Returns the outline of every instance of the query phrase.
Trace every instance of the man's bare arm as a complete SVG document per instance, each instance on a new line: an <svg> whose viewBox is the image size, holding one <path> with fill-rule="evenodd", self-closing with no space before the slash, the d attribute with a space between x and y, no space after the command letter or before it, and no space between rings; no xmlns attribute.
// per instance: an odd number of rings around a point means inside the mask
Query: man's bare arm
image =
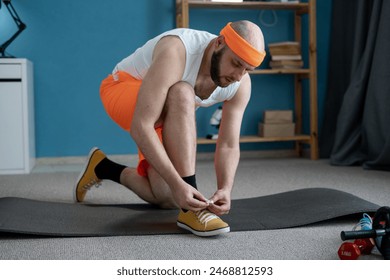
<svg viewBox="0 0 390 280"><path fill-rule="evenodd" d="M244 112L250 98L251 88L250 76L247 74L241 79L241 84L234 98L232 100L224 102L221 124L217 144L215 158L215 165L217 180L217 191L211 199L215 202L215 205L210 206L210 210L219 215L227 213L230 209L230 197L240 156L239 141L241 125Z"/></svg>
<svg viewBox="0 0 390 280"><path fill-rule="evenodd" d="M153 56L152 64L142 83L139 94L130 132L133 138L145 156L148 161L169 185L176 201L180 207L196 211L205 208L207 205L203 196L193 188L186 184L182 179L174 167L156 133L154 128L162 113L170 87L181 80L184 71L185 63L185 49L180 39L172 36L162 38L156 46Z"/></svg>

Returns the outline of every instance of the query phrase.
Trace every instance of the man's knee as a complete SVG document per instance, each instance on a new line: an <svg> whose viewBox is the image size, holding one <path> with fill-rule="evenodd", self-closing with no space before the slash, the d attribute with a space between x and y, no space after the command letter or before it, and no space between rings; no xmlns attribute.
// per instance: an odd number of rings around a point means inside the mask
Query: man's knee
<svg viewBox="0 0 390 280"><path fill-rule="evenodd" d="M190 108L193 109L195 108L195 94L194 90L192 86L186 82L179 82L175 84L169 89L169 90L167 98L167 104L168 108L174 108L186 110Z"/></svg>

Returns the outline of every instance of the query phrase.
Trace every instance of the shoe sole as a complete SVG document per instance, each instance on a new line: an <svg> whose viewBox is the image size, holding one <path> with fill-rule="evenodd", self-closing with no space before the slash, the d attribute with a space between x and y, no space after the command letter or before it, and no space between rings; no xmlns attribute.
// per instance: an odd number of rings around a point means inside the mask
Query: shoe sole
<svg viewBox="0 0 390 280"><path fill-rule="evenodd" d="M195 235L203 237L208 237L230 232L230 228L229 226L227 227L209 231L199 231L195 230L187 225L180 222L177 222L177 226L181 228L191 232Z"/></svg>
<svg viewBox="0 0 390 280"><path fill-rule="evenodd" d="M87 158L85 162L84 167L77 180L74 186L73 194L73 198L75 202L80 202L77 198L77 188L79 183L85 174L86 171L88 167L93 154L99 148L95 147L91 149Z"/></svg>

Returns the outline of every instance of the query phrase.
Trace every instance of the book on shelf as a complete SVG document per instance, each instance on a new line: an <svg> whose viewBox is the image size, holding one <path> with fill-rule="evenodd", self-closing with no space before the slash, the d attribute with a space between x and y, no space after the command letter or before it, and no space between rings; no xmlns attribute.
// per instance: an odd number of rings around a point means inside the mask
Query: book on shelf
<svg viewBox="0 0 390 280"><path fill-rule="evenodd" d="M271 68L278 68L276 69L284 68L288 68L288 69L292 68L294 69L303 67L303 64L301 50L301 46L299 42L293 41L285 41L283 42L277 42L268 44L269 52L271 56L271 60L269 64Z"/></svg>
<svg viewBox="0 0 390 280"><path fill-rule="evenodd" d="M277 42L268 44L269 51L271 56L286 55L301 55L301 46L299 42L293 41L286 41L282 42Z"/></svg>
<svg viewBox="0 0 390 280"><path fill-rule="evenodd" d="M293 69L302 68L303 66L303 61L301 60L271 60L269 63L270 67L274 69L276 68Z"/></svg>
<svg viewBox="0 0 390 280"><path fill-rule="evenodd" d="M274 61L283 61L287 60L296 61L300 61L302 60L302 56L300 55L273 55L275 56L271 56L271 60Z"/></svg>

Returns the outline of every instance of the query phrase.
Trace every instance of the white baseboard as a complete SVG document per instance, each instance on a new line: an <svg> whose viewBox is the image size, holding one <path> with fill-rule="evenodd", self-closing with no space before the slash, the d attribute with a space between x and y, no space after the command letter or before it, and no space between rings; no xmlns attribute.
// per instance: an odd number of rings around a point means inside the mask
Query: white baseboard
<svg viewBox="0 0 390 280"><path fill-rule="evenodd" d="M76 156L72 157L47 157L37 158L36 161L36 165L81 165L85 163L87 156ZM137 163L138 161L138 154L128 154L126 155L108 155L108 159L109 158L114 161L123 164L128 164L133 162Z"/></svg>
<svg viewBox="0 0 390 280"><path fill-rule="evenodd" d="M241 159L254 158L284 158L295 157L296 155L294 150L267 150L263 151L241 151ZM86 156L77 156L75 157L42 157L36 159L36 165L80 165L85 164ZM131 165L136 165L138 162L138 154L126 154L124 155L108 155L108 159L109 158L114 161L122 164ZM214 153L197 153L197 160L214 160Z"/></svg>

